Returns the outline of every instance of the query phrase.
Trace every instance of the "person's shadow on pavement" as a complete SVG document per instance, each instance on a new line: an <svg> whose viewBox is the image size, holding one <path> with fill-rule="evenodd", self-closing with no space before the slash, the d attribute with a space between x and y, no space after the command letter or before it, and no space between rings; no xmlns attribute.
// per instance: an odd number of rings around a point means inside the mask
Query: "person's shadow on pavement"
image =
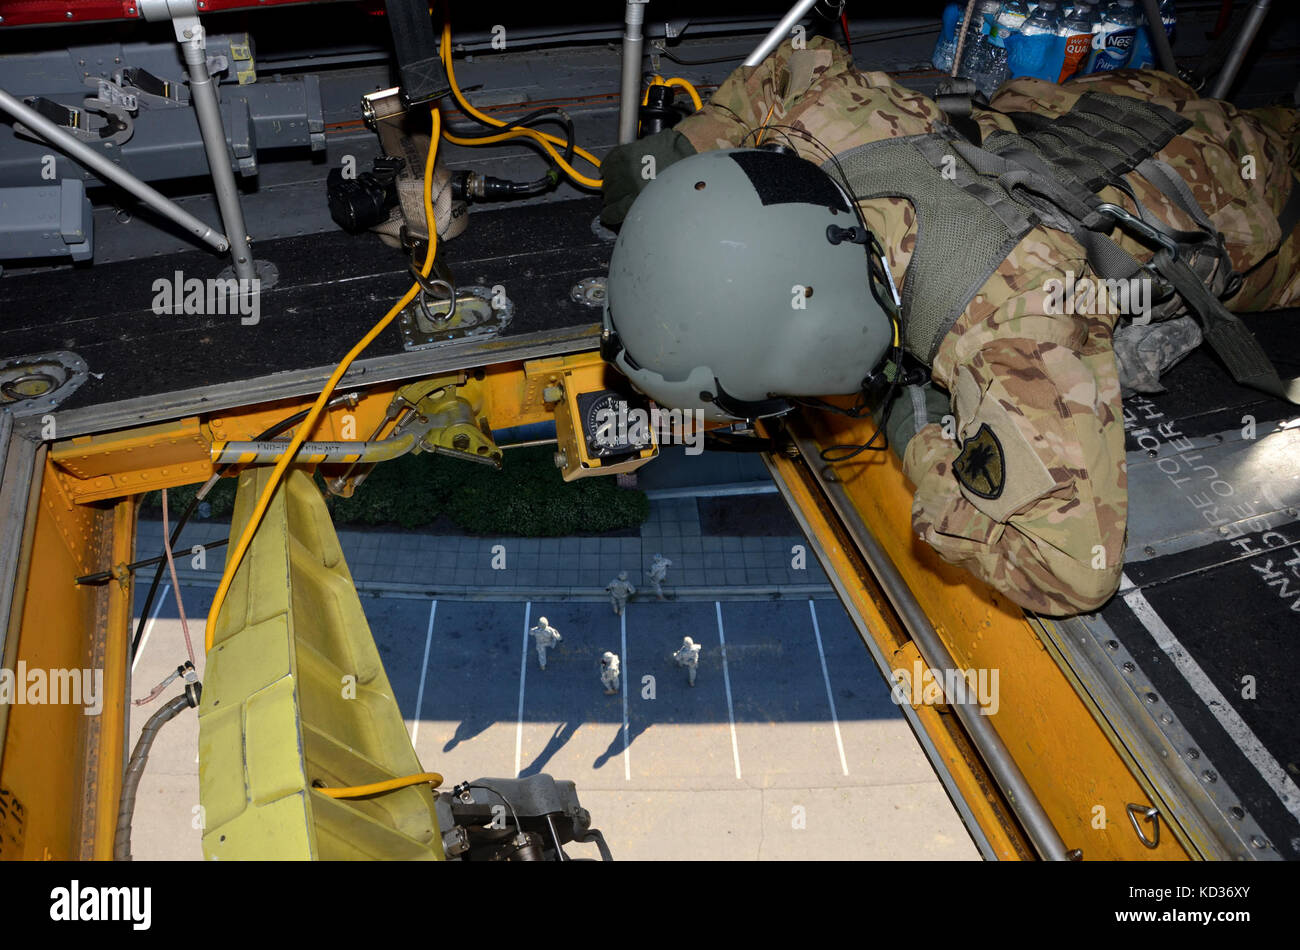
<svg viewBox="0 0 1300 950"><path fill-rule="evenodd" d="M564 722L557 727L545 746L534 760L520 772L520 777L526 777L540 773L553 756L571 739L582 722Z"/></svg>
<svg viewBox="0 0 1300 950"><path fill-rule="evenodd" d="M449 752L462 742L472 739L483 732L496 721L485 716L472 716L464 719L459 723L453 736L443 747L443 752Z"/></svg>
<svg viewBox="0 0 1300 950"><path fill-rule="evenodd" d="M608 748L593 761L593 768L597 769L601 768L612 758L621 754L624 747L622 723L620 723ZM639 735L646 731L650 723L646 722L630 724L627 740L627 747L631 747Z"/></svg>

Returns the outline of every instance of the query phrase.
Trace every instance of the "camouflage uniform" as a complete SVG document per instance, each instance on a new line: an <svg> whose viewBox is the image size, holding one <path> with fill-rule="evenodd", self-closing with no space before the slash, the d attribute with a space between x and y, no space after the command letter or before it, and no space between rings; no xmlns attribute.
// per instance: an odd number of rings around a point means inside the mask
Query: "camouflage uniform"
<svg viewBox="0 0 1300 950"><path fill-rule="evenodd" d="M608 651L601 657L601 682L607 695L615 695L619 690L620 662L618 656Z"/></svg>
<svg viewBox="0 0 1300 950"><path fill-rule="evenodd" d="M618 577L607 585L605 589L610 594L611 606L614 614L621 616L626 606L628 599L636 593L636 589L628 579L626 571L619 573Z"/></svg>
<svg viewBox="0 0 1300 950"><path fill-rule="evenodd" d="M689 637L684 637L682 645L673 655L674 662L679 666L685 667L688 672L688 682L690 686L695 686L701 646L697 644Z"/></svg>
<svg viewBox="0 0 1300 950"><path fill-rule="evenodd" d="M654 587L658 600L665 600L662 584L666 579L667 568L672 565L672 561L666 558L661 554L655 554L648 575Z"/></svg>
<svg viewBox="0 0 1300 950"><path fill-rule="evenodd" d="M1052 615L1095 609L1118 588L1126 533L1126 470L1120 388L1112 339L1114 314L1052 315L1044 284L1065 272L1092 275L1083 248L1065 233L1037 226L1020 241L944 337L932 366L932 379L950 394L958 439L945 438L940 425L927 425L907 444L903 469L916 487L912 521L917 534L951 563L960 564L1028 609ZM1294 233L1283 243L1276 218L1290 192L1299 139L1296 113L1286 109L1238 110L1223 101L1197 99L1191 87L1163 73L1122 71L1090 76L1062 86L1027 78L1005 84L991 104L999 112L975 111L982 133L1016 129L1005 111L1058 115L1091 90L1151 100L1188 118L1194 125L1155 155L1180 174L1225 240L1234 269L1246 278L1227 305L1236 311L1286 307L1300 298L1300 241ZM898 85L883 72L858 72L838 45L818 37L796 52L788 42L758 67L741 67L726 79L706 106L674 127L696 152L778 140L817 164L864 142L929 132L944 118L932 99ZM904 284L917 233L915 210L904 198L882 198L859 203L866 222L880 239L896 280ZM952 469L964 446L987 423L1004 448L1005 490L993 501L966 490ZM1127 179L1143 204L1174 228L1193 229L1195 224L1135 172ZM656 150L660 162L689 154L689 149L644 140L613 156L612 171L641 159L634 148ZM1141 261L1151 258L1151 250L1118 231L1110 236ZM1102 192L1103 199L1134 209L1128 198L1113 187ZM1247 164L1253 164L1254 179L1242 177Z"/></svg>
<svg viewBox="0 0 1300 950"><path fill-rule="evenodd" d="M531 628L530 634L534 639L540 668L545 671L547 660L546 653L548 649L553 648L563 639L557 629L549 625L547 618L541 617L538 625Z"/></svg>

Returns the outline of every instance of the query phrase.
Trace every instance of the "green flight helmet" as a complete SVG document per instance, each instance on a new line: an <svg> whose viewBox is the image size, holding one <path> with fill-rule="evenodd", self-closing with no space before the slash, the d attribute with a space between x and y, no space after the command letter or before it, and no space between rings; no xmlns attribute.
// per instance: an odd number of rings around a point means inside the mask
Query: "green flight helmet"
<svg viewBox="0 0 1300 950"><path fill-rule="evenodd" d="M601 353L643 393L668 409L701 410L713 421L762 418L790 411L787 398L854 393L880 364L893 339L893 325L881 302L881 284L872 282L869 253L880 246L861 224L844 190L820 168L787 149L749 148L706 151L676 162L651 181L634 202L622 226L610 260Z"/></svg>

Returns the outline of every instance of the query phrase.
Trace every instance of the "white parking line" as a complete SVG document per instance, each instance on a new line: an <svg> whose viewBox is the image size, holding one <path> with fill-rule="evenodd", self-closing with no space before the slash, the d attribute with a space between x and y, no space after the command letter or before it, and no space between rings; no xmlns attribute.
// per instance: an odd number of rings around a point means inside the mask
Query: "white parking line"
<svg viewBox="0 0 1300 950"><path fill-rule="evenodd" d="M742 776L739 755L731 688L730 684L725 639L720 601L715 601L715 605L723 666L725 691L727 700L735 774L738 781Z"/></svg>
<svg viewBox="0 0 1300 950"><path fill-rule="evenodd" d="M622 719L623 741L623 754L625 770L625 780L630 780L629 722L628 713L628 679L630 675L627 654L626 607L620 615L622 663L623 674L622 679Z"/></svg>
<svg viewBox="0 0 1300 950"><path fill-rule="evenodd" d="M844 776L849 775L842 737L828 672L814 601L810 599L808 603L822 671L826 688L838 750Z"/></svg>
<svg viewBox="0 0 1300 950"><path fill-rule="evenodd" d="M135 657L132 663L131 671L134 675L136 667L144 653L145 647L154 626L156 620L170 590L170 584L165 584L156 601L152 614L147 620L139 647L136 652Z"/></svg>
<svg viewBox="0 0 1300 950"><path fill-rule="evenodd" d="M416 743L421 716L423 695L425 688L431 644L437 605L437 601L435 598L431 603L426 638L426 642L420 675L413 723L411 725L411 742L414 749Z"/></svg>
<svg viewBox="0 0 1300 950"><path fill-rule="evenodd" d="M515 776L519 777L521 770L522 736L523 723L525 686L528 652L528 647L530 624L531 602L527 602L525 608L521 657L520 677L516 741L515 748Z"/></svg>
<svg viewBox="0 0 1300 950"><path fill-rule="evenodd" d="M1191 686L1291 814L1300 819L1300 789L1214 684L1196 661L1186 650L1138 588L1125 575L1121 581L1122 588L1132 588L1120 595L1161 649L1173 662L1184 678Z"/></svg>

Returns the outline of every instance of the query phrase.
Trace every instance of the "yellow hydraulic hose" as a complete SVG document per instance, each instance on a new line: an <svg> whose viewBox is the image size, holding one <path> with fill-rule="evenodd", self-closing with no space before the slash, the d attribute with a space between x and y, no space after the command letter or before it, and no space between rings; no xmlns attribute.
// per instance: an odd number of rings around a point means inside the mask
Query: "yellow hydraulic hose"
<svg viewBox="0 0 1300 950"><path fill-rule="evenodd" d="M234 576L246 552L284 472L293 461L300 447L316 425L337 384L355 359L395 318L416 296L421 287L417 281L390 310L349 352L337 366L305 419L285 448L283 455L277 463L236 546L232 549L207 618L205 639L207 652L212 649L216 622ZM423 196L429 237L426 257L420 274L426 278L431 272L437 245L436 223L432 203L433 170L441 126L440 116L436 107L431 111L432 131L429 151L425 166Z"/></svg>
<svg viewBox="0 0 1300 950"><path fill-rule="evenodd" d="M443 132L443 137L450 143L458 145L486 145L521 137L526 137L537 141L573 182L594 189L601 189L602 180L583 175L572 167L555 149L552 144L565 147L569 144L562 138L530 128L522 129L510 129L498 135L468 139ZM465 98L455 78L451 50L451 34L449 25L444 25L440 46L440 53L454 98L464 112L491 126L505 129L509 124L476 110ZM574 154L582 158L598 170L601 162L589 152L575 145Z"/></svg>
<svg viewBox="0 0 1300 950"><path fill-rule="evenodd" d="M428 782L436 789L443 781L443 775L433 772L425 772L359 786L347 787L316 787L315 790L329 797L337 799L362 797Z"/></svg>
<svg viewBox="0 0 1300 950"><path fill-rule="evenodd" d="M702 100L698 93L692 84L688 81L679 77L673 77L662 81L662 85L675 86L684 89L691 99L696 111L702 108Z"/></svg>

